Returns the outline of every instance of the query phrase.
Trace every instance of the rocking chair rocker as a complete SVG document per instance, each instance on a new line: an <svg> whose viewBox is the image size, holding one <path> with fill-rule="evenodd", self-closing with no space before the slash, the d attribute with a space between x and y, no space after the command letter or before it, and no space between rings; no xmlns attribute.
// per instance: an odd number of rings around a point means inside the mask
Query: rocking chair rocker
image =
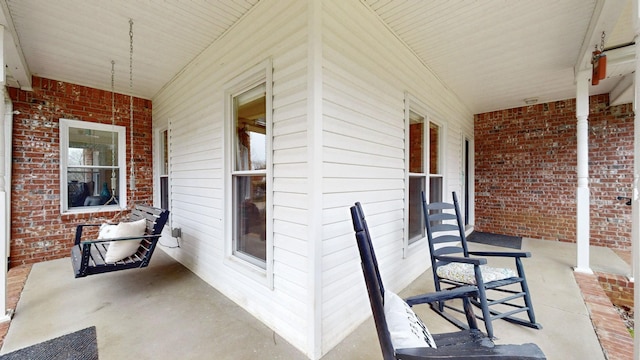
<svg viewBox="0 0 640 360"><path fill-rule="evenodd" d="M536 322L531 298L521 258L531 257L530 252L485 252L468 250L464 227L456 194L453 192L453 203L437 202L427 204L423 191L422 196L423 211L430 250L434 283L436 291L442 291L448 285L448 289L464 286L477 286L478 296L471 299L472 303L480 308L488 336L493 339L493 330L492 321L501 318L510 322L541 330L541 325ZM445 308L460 312L462 311L443 302L431 305L435 311L449 321L461 328L467 328L464 324L447 312ZM510 268L502 268L488 267L486 257L508 257L514 259L516 271ZM487 292L500 298L494 299L488 298ZM513 315L525 312L526 317ZM436 248L436 244L445 246Z"/></svg>
<svg viewBox="0 0 640 360"><path fill-rule="evenodd" d="M473 286L464 286L453 289L411 297L405 302L394 294L384 289L370 235L361 205L357 202L350 208L353 225L361 259L362 268L380 344L384 360L401 359L413 360L422 359L497 359L504 360L527 359L547 359L537 345L531 343L519 345L496 345L478 329L469 298L477 294L477 288ZM413 312L409 305L437 302L462 297L469 329L452 333L430 335L422 322Z"/></svg>
<svg viewBox="0 0 640 360"><path fill-rule="evenodd" d="M100 227L102 224L82 224L77 226L76 230L75 243L71 252L72 263L76 279L90 275L122 270L146 267L149 263L169 214L168 210L141 205L136 205L127 219L131 222L144 220L145 224L144 236L127 236L104 239L82 240L82 232L85 227ZM130 240L139 241L139 246L132 255L113 261L109 261L107 254L109 248L112 244Z"/></svg>

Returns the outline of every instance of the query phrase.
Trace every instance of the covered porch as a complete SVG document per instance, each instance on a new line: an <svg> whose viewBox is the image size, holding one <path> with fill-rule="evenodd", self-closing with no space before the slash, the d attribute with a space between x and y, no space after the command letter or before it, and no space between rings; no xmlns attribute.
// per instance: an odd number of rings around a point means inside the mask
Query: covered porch
<svg viewBox="0 0 640 360"><path fill-rule="evenodd" d="M127 358L150 359L246 359L253 358L276 359L305 359L306 356L254 317L163 252L159 250L150 266L145 269L114 273L74 280L69 258L34 264L30 272L15 268L9 281L15 289L22 286L21 277L27 279L0 351L4 354L95 325L99 357L105 359ZM634 345L622 321L605 296L588 289L598 282L592 275L576 274L572 268L577 245L524 238L522 249L532 252L532 258L526 259L525 264L539 322L543 324L543 330L535 330L500 321L494 323L498 343L520 343L533 342L539 345L549 359L631 359ZM381 355L373 321L371 316L322 359L379 359ZM602 247L591 247L592 268L596 271L624 275L630 274L630 266L612 250ZM438 316L423 304L414 308L433 333L456 331L455 327ZM434 290L430 269L399 293L404 297ZM490 245L470 244L476 249L497 249Z"/></svg>
<svg viewBox="0 0 640 360"><path fill-rule="evenodd" d="M465 193L468 225L480 231L487 216L476 209L494 211L500 204L482 204L482 196L508 203L506 196L476 187L479 181L494 181L496 172L478 173L478 115L548 104L577 99L560 126L575 143L561 149L572 156L559 165L570 169L561 177L571 180L564 198L540 191L539 208L522 206L533 181L558 186L541 171L526 180L527 192L507 190L520 196L512 203L527 211L520 225L570 214L551 234L516 234L545 240L525 240L525 249L534 253L528 271L542 332L497 323L498 342L536 342L550 358L591 358L603 351L591 321L593 309L585 303L575 279L591 279L592 270L632 277L639 272L623 265L613 250L589 246L608 233L595 233L594 206L598 201L589 154L594 113L589 111L589 95L607 96L606 108L637 102L640 45L631 42L638 33L638 1L578 0L504 3L432 2L396 2L389 0L331 1L218 0L210 4L106 2L51 2L2 0L5 83L13 97L5 96L0 151L0 224L0 269L35 262L14 315L6 312L1 320L11 321L3 353L92 326L97 328L97 342L101 357L199 358L211 355L234 358L370 358L379 353L371 321L352 331L369 314L349 230L347 206L357 200L372 204L385 232L382 256L389 268L389 281L406 296L432 290L424 242L409 243L411 177L440 181L440 194ZM75 280L68 273L69 228L96 215L111 215L103 209L72 209L62 150L61 119L123 127L120 180L123 201L149 203L170 209L172 217L164 237L181 244L158 255L149 269ZM247 258L236 241L238 204L231 198L235 158L231 102L253 80L264 84L265 186L259 257ZM607 202L621 194L632 197L632 210L621 215L611 210L601 221L622 228L627 219L638 220L639 125L621 155L636 161L618 165L623 180ZM610 71L599 85L590 85L593 45L607 53ZM412 149L410 125L414 113L439 130L420 137L420 146ZM638 255L639 221L630 221L618 245ZM425 309L417 309L435 333L454 330ZM422 158L420 174L411 171L413 150ZM7 277L0 277L0 310L5 303ZM569 206L557 211L550 198ZM624 336L615 338L617 350Z"/></svg>

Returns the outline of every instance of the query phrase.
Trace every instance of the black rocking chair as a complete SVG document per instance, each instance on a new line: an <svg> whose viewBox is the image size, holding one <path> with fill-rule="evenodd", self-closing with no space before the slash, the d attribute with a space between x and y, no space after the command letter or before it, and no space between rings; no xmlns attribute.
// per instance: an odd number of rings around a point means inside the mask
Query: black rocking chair
<svg viewBox="0 0 640 360"><path fill-rule="evenodd" d="M400 299L403 316L394 319L394 313L386 309L385 300L390 302L397 296L384 289L367 225L360 202L350 208L353 225L361 259L361 263L367 289L379 340L384 360L401 359L499 359L503 360L512 359L546 359L545 355L537 345L531 343L519 345L496 345L478 329L469 296L477 296L477 288L473 286L462 286L455 289L415 296L408 299L406 303ZM411 305L444 301L455 298L462 298L466 314L469 329L456 332L430 335L420 320L415 315L407 304ZM407 322L411 319L418 319L410 324L423 337L428 333L427 343L431 346L405 347L394 346L394 342L400 342L391 336L390 326L396 334L398 321ZM419 323L418 327L413 326Z"/></svg>
<svg viewBox="0 0 640 360"><path fill-rule="evenodd" d="M141 205L136 205L129 216L128 221L135 221L145 219L146 229L143 236L126 237L103 239L82 240L82 232L85 227L100 227L102 224L82 224L77 226L74 245L71 252L72 263L76 279L90 275L122 270L146 267L149 263L169 214L168 210ZM106 261L107 252L111 242L128 241L137 239L141 243L133 254L115 262Z"/></svg>
<svg viewBox="0 0 640 360"><path fill-rule="evenodd" d="M531 298L521 258L531 257L530 252L485 252L468 250L464 227L456 194L453 192L453 203L438 202L427 204L424 193L422 193L423 212L430 250L434 283L436 291L470 285L477 286L478 296L471 299L472 303L480 308L488 336L494 338L492 321L501 318L514 323L541 330L541 325L536 322ZM435 311L449 321L463 329L468 326L444 310L446 308L459 312L461 310L442 301L431 305ZM486 257L509 257L515 259L515 269L488 267ZM500 297L496 299L489 299L488 294ZM527 317L513 315L523 312Z"/></svg>

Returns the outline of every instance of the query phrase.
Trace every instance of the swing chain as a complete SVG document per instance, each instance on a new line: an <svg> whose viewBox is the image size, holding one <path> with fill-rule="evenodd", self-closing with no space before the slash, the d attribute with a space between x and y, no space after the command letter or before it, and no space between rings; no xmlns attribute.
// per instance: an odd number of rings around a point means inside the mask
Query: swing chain
<svg viewBox="0 0 640 360"><path fill-rule="evenodd" d="M604 30L601 35L600 51L603 52L604 52L605 35L605 34Z"/></svg>
<svg viewBox="0 0 640 360"><path fill-rule="evenodd" d="M112 110L112 114L111 118L112 126L113 128L115 125L115 62L113 59L111 62L112 67L111 72L111 80ZM115 192L115 182L116 178L115 169L112 168L111 175L111 183L112 197ZM111 163L113 167L115 163L116 165L115 152L115 148L111 152L112 161ZM111 133L111 142L112 146L115 146L115 133L113 130Z"/></svg>
<svg viewBox="0 0 640 360"><path fill-rule="evenodd" d="M111 60L111 89L113 90L114 88L115 81L114 80L115 74L115 70L114 65L115 67L115 61L113 60ZM112 120L113 118L113 102L112 100ZM113 101L114 93L112 90L112 99Z"/></svg>
<svg viewBox="0 0 640 360"><path fill-rule="evenodd" d="M130 27L129 32L130 47L129 66L129 80L130 102L130 107L129 111L130 119L130 162L131 170L130 174L131 178L130 181L131 189L133 193L132 196L136 195L135 194L135 168L134 151L133 144L134 122L133 115L134 111L133 104L133 20L129 18L129 23Z"/></svg>
<svg viewBox="0 0 640 360"><path fill-rule="evenodd" d="M130 82L129 81L130 88L132 88L133 82L132 78L133 76L133 69L132 71L133 63L133 21L131 18L129 21L130 28L129 32L130 44L130 63L130 74L129 78Z"/></svg>

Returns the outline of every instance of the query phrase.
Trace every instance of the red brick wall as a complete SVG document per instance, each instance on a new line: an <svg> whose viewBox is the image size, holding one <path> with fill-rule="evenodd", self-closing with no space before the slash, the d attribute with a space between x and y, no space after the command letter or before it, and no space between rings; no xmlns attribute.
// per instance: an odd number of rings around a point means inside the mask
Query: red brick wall
<svg viewBox="0 0 640 360"><path fill-rule="evenodd" d="M629 309L634 309L634 282L632 282L626 277L627 276L595 272L596 275L601 286L613 304L618 306L625 307Z"/></svg>
<svg viewBox="0 0 640 360"><path fill-rule="evenodd" d="M116 216L120 212L103 212L91 215L87 214L62 215L60 211L59 130L59 119L63 118L111 124L112 96L110 92L42 78L34 77L32 93L13 88L9 89L14 111L13 124L13 152L12 179L10 267L69 256L76 224L90 220L98 222ZM133 136L136 185L136 192L128 191L128 204L139 203L152 204L152 105L150 100L134 98L134 132ZM130 168L129 97L121 94L115 94L116 109L115 124L127 127L127 169Z"/></svg>
<svg viewBox="0 0 640 360"><path fill-rule="evenodd" d="M571 242L575 242L576 221L575 196L577 185L576 132L575 99L479 114L475 116L475 189L476 193L475 222L476 230L511 235ZM616 200L617 195L630 196L633 178L633 113L631 104L608 107L608 94L590 97L589 133L590 219L591 244L620 249L630 249L631 217L631 208Z"/></svg>

